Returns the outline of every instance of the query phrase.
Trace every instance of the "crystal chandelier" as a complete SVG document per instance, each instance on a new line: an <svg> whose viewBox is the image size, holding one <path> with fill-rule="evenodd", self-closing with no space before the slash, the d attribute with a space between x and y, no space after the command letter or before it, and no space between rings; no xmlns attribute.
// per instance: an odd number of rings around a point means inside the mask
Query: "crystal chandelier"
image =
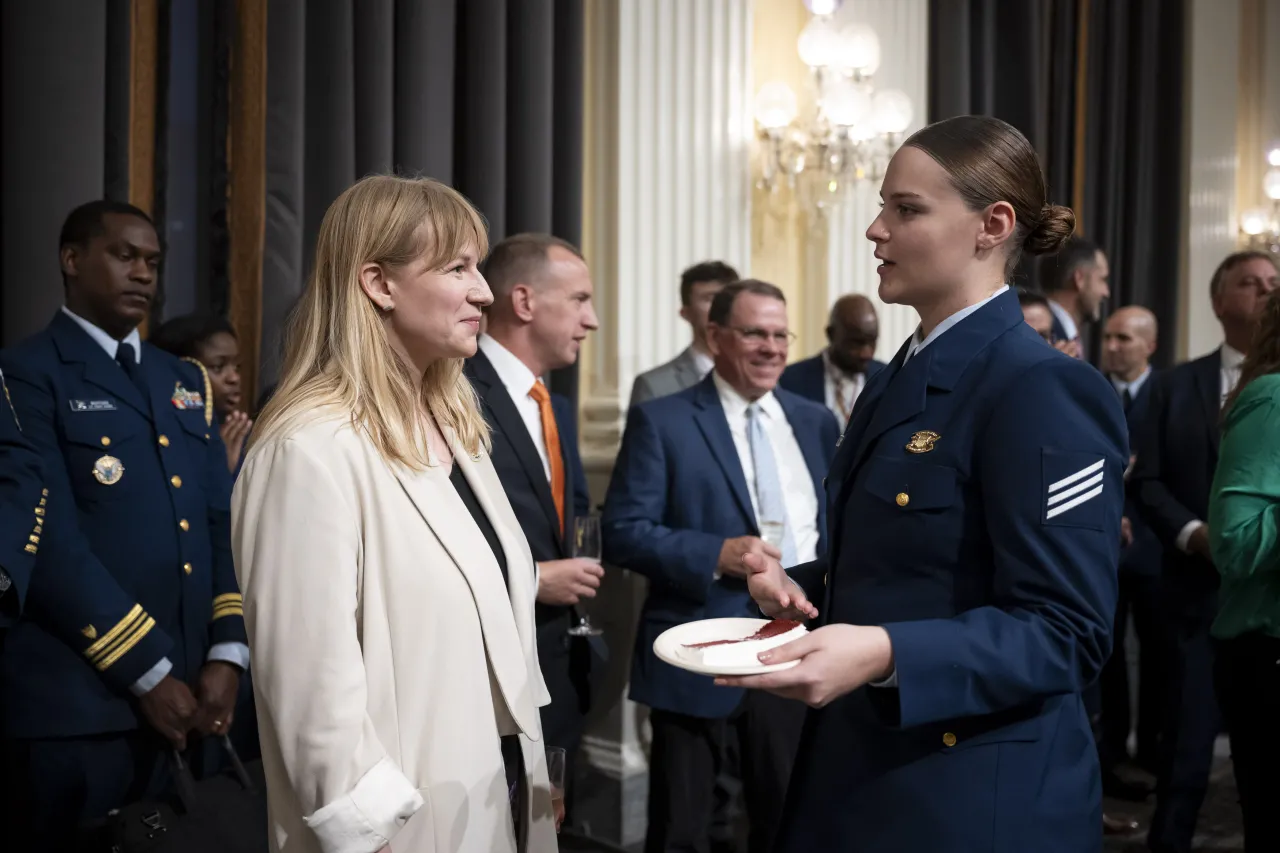
<svg viewBox="0 0 1280 853"><path fill-rule="evenodd" d="M812 17L800 35L797 46L800 58L809 69L816 110L803 121L797 121L797 95L784 81L764 83L754 99L754 115L759 131L757 187L774 194L781 186L800 191L805 200L820 210L839 204L854 181L879 180L913 118L911 98L898 89L875 89L872 79L881 61L880 41L873 28L858 22L840 28L832 17L842 0L803 0Z"/></svg>
<svg viewBox="0 0 1280 853"><path fill-rule="evenodd" d="M1266 156L1269 167L1263 178L1263 193L1271 202L1270 207L1259 207L1246 210L1241 214L1239 226L1243 241L1249 248L1262 250L1280 254L1280 142L1271 147Z"/></svg>

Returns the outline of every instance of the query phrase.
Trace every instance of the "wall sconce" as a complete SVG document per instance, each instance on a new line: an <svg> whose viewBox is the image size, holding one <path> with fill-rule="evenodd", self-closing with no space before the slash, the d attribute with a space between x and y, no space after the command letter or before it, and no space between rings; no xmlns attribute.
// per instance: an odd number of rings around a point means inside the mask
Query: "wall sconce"
<svg viewBox="0 0 1280 853"><path fill-rule="evenodd" d="M1264 175L1262 185L1264 194L1271 202L1269 207L1257 207L1246 210L1240 216L1239 227L1242 243L1251 248L1280 254L1280 142L1270 148L1266 156L1269 167Z"/></svg>

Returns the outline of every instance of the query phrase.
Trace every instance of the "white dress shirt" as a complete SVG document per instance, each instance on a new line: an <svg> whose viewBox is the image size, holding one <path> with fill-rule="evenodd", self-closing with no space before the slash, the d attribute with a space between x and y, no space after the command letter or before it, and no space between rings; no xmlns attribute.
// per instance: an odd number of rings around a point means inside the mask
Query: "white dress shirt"
<svg viewBox="0 0 1280 853"><path fill-rule="evenodd" d="M1051 298L1047 300L1051 312L1062 326L1067 337L1067 341L1075 340L1079 337L1079 333L1077 325L1071 314L1062 306Z"/></svg>
<svg viewBox="0 0 1280 853"><path fill-rule="evenodd" d="M1239 380L1242 365L1245 355L1224 342L1220 349L1220 405L1225 403L1227 397L1235 387ZM1183 527L1176 539L1176 546L1185 553L1190 553L1189 540L1196 530L1206 523L1202 520L1197 519L1189 522Z"/></svg>
<svg viewBox="0 0 1280 853"><path fill-rule="evenodd" d="M829 359L828 351L824 349L822 353L822 359L824 370L824 394L826 407L834 413L842 430L846 425L855 402L865 386L867 377L865 373L859 373L851 376L838 368Z"/></svg>
<svg viewBox="0 0 1280 853"><path fill-rule="evenodd" d="M757 400L766 434L775 459L786 508L785 524L792 534L798 565L816 560L818 540L818 499L810 472L792 428L775 396L770 392ZM759 504L755 472L747 431L747 410L750 403L717 374L712 375L747 484L753 511L759 523Z"/></svg>
<svg viewBox="0 0 1280 853"><path fill-rule="evenodd" d="M102 329L77 315L64 306L61 310L81 328L115 361L120 343L130 344L133 348L136 361L140 364L142 356L141 338L136 328L121 341L117 341ZM225 661L245 670L249 668L250 656L247 644L236 642L215 643L209 650L206 661ZM137 696L144 695L156 687L173 668L172 662L166 657L159 661L129 688Z"/></svg>
<svg viewBox="0 0 1280 853"><path fill-rule="evenodd" d="M485 333L478 338L478 347L489 360L512 399L540 457L548 482L552 477L539 404L530 395L533 385L540 380L522 361L501 344Z"/></svg>
<svg viewBox="0 0 1280 853"><path fill-rule="evenodd" d="M1110 380L1118 395L1122 397L1126 390L1129 392L1131 400L1136 398L1148 379L1152 375L1152 370L1149 365L1139 377L1129 382L1127 382L1115 375L1109 376Z"/></svg>

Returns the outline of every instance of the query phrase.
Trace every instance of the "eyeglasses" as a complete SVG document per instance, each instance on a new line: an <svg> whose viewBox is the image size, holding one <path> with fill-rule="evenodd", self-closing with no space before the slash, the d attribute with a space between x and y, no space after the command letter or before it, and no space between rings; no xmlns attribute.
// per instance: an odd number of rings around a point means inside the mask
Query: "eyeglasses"
<svg viewBox="0 0 1280 853"><path fill-rule="evenodd" d="M769 332L763 329L750 327L728 327L742 337L744 341L754 347L759 347L764 345L766 341L771 341L777 346L785 348L797 341L797 335L792 331Z"/></svg>

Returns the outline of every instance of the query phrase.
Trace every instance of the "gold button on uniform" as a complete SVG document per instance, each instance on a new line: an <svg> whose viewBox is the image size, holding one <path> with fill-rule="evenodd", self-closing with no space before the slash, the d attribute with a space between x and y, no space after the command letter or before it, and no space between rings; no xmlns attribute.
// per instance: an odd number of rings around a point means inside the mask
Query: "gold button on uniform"
<svg viewBox="0 0 1280 853"><path fill-rule="evenodd" d="M103 436L100 440L101 444L105 447L111 445L111 440L108 436Z"/></svg>
<svg viewBox="0 0 1280 853"><path fill-rule="evenodd" d="M158 443L163 447L168 447L170 444L170 442L166 435L161 434L158 438Z"/></svg>
<svg viewBox="0 0 1280 853"><path fill-rule="evenodd" d="M189 531L190 526L188 521L185 519L181 519L179 523L181 530L185 532Z"/></svg>
<svg viewBox="0 0 1280 853"><path fill-rule="evenodd" d="M952 747L956 745L957 739L954 733L948 732L944 733L942 738L943 742L946 747Z"/></svg>
<svg viewBox="0 0 1280 853"><path fill-rule="evenodd" d="M183 564L183 570L185 574L190 575L193 570L192 564L188 562Z"/></svg>
<svg viewBox="0 0 1280 853"><path fill-rule="evenodd" d="M908 504L910 499L908 493L902 492L904 493L899 493L896 497L896 502L898 506L902 507L906 507Z"/></svg>
<svg viewBox="0 0 1280 853"><path fill-rule="evenodd" d="M181 476L174 475L170 480L171 484L174 488L180 488L182 484Z"/></svg>

